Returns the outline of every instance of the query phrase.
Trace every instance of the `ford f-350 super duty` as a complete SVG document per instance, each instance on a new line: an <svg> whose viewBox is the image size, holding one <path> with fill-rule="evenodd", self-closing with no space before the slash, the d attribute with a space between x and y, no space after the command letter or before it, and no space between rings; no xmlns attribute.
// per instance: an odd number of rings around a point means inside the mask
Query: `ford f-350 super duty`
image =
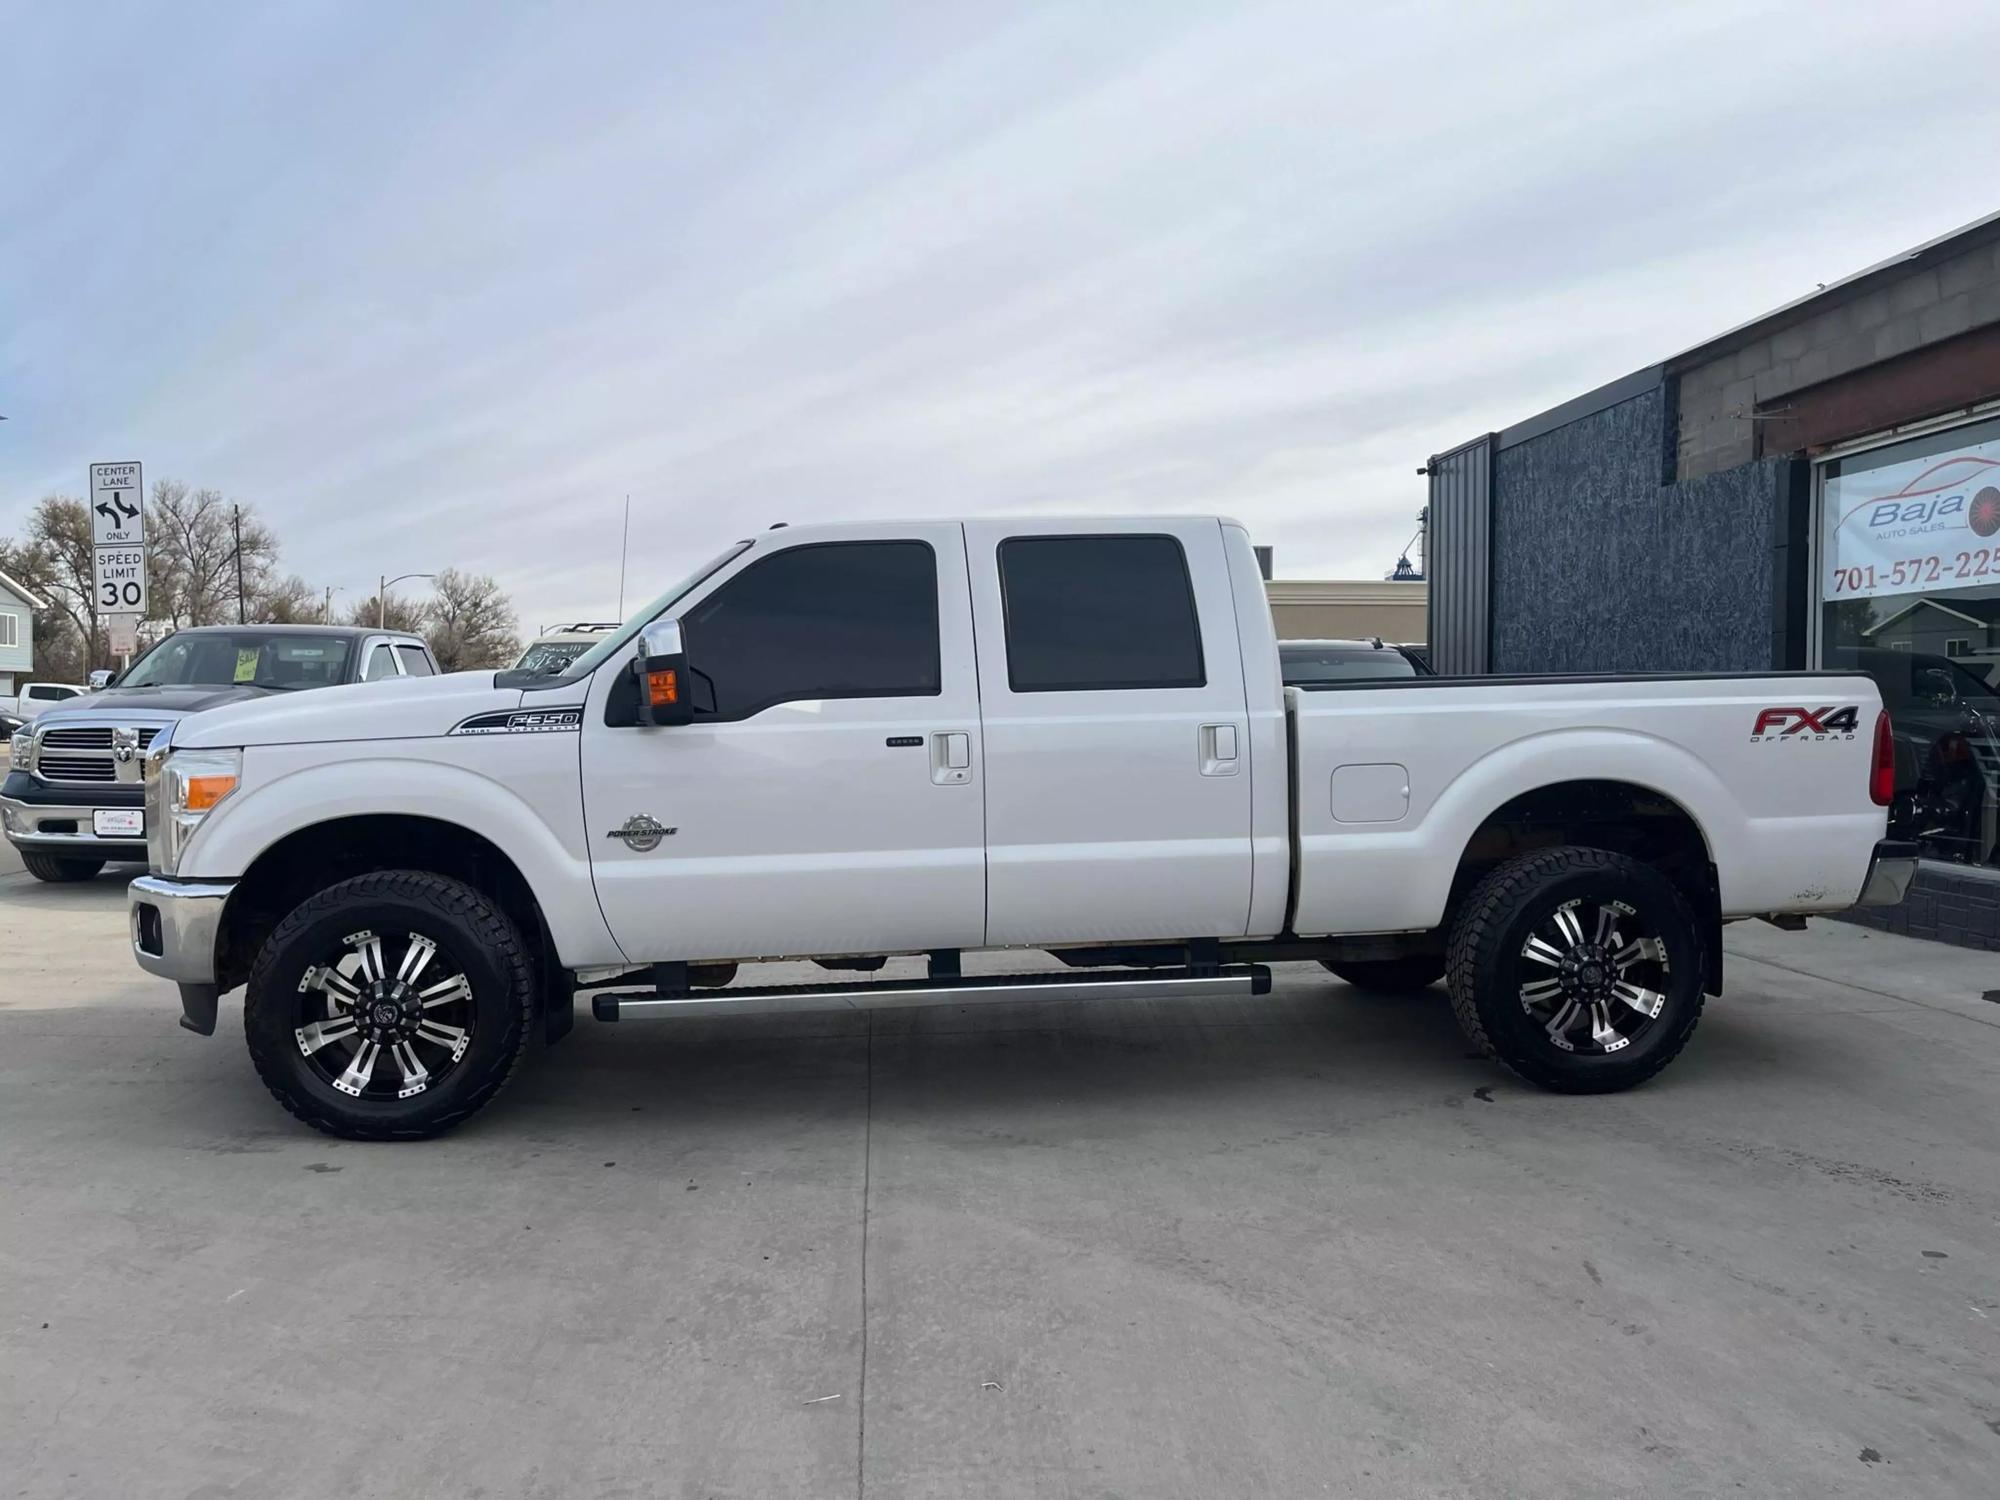
<svg viewBox="0 0 2000 1500"><path fill-rule="evenodd" d="M319 1129L360 1138L425 1137L461 1121L494 1097L535 1036L561 1037L583 991L600 1021L741 1010L1125 995L1253 995L1269 988L1269 962L1316 960L1358 985L1413 990L1445 977L1456 1014L1475 1043L1530 1081L1570 1093L1622 1089L1652 1076L1681 1049L1722 978L1721 925L1901 899L1915 851L1884 841L1893 749L1874 683L1860 674L1367 680L1287 690L1249 537L1226 519L1123 518L796 526L736 544L557 672L489 672L341 687L203 711L161 733L144 762L152 873L130 887L131 937L141 966L180 985L185 1027L211 1034L220 995L245 985L244 1020L254 1066L283 1105ZM1054 973L967 974L961 955L1000 947L1049 951ZM813 986L746 983L752 961L811 958L833 973ZM903 956L906 976L857 979Z"/></svg>

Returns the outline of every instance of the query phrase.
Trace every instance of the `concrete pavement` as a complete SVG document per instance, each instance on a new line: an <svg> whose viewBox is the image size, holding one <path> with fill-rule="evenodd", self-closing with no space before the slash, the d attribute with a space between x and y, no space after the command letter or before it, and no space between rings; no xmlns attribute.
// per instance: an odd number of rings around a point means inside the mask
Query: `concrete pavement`
<svg viewBox="0 0 2000 1500"><path fill-rule="evenodd" d="M0 1459L10 1495L509 1496L1990 1495L2000 1457L2000 1009L1976 998L2000 980L1984 957L1825 923L1802 935L1732 927L1731 985L1682 1059L1652 1086L1619 1097L1553 1098L1468 1055L1439 992L1412 1002L1359 994L1311 967L1286 966L1276 994L1252 1002L1056 1006L601 1026L587 1019L465 1130L421 1146L354 1146L298 1127L256 1085L232 1001L213 1040L177 1030L173 997L126 958L119 882L56 888L0 876Z"/></svg>

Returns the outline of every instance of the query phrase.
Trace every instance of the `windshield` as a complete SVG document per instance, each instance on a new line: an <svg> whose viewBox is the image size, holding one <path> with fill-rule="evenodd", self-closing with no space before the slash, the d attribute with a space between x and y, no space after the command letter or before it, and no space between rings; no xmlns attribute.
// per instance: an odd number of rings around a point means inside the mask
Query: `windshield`
<svg viewBox="0 0 2000 1500"><path fill-rule="evenodd" d="M644 606L617 629L566 667L547 669L547 675L576 678L588 675L630 641L640 630L667 610L683 596L750 547L752 542L746 539L733 545Z"/></svg>
<svg viewBox="0 0 2000 1500"><path fill-rule="evenodd" d="M1414 677L1418 674L1411 662L1400 652L1386 647L1360 646L1293 646L1280 644L1281 677L1287 685L1352 680Z"/></svg>
<svg viewBox="0 0 2000 1500"><path fill-rule="evenodd" d="M281 689L326 687L344 682L352 641L346 637L245 630L179 632L158 644L115 683L118 688L177 686L218 686L239 685Z"/></svg>

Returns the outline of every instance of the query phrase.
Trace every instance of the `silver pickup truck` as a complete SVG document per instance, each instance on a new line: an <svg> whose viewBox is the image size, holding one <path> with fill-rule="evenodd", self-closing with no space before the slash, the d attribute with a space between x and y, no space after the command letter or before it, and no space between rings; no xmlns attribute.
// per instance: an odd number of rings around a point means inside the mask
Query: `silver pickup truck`
<svg viewBox="0 0 2000 1500"><path fill-rule="evenodd" d="M162 731L185 716L214 707L307 689L394 677L435 675L439 669L422 638L411 634L351 627L258 625L205 627L182 630L162 640L105 689L50 708L23 726L10 740L11 769L0 787L0 820L31 875L48 882L88 881L113 861L145 862L147 855L141 772L144 751Z"/></svg>

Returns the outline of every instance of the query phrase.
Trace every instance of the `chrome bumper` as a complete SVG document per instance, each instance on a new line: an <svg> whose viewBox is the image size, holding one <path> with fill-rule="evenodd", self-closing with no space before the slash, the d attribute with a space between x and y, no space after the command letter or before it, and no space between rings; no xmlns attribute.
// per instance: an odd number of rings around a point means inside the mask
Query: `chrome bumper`
<svg viewBox="0 0 2000 1500"><path fill-rule="evenodd" d="M1891 906L1900 904L1905 898L1918 868L1918 846L1912 842L1885 840L1875 845L1868 873L1857 906Z"/></svg>
<svg viewBox="0 0 2000 1500"><path fill-rule="evenodd" d="M144 836L99 837L93 830L93 813L104 809L104 804L51 805L25 802L0 794L0 822L9 840L18 846L53 851L75 850L81 852L143 849L146 841ZM69 823L76 831L55 832L45 831L44 824Z"/></svg>
<svg viewBox="0 0 2000 1500"><path fill-rule="evenodd" d="M219 991L216 970L216 949L221 920L234 882L182 882L149 875L132 881L128 889L128 912L134 956L141 967L180 986L184 1012L181 1025L205 1035L213 1033Z"/></svg>

